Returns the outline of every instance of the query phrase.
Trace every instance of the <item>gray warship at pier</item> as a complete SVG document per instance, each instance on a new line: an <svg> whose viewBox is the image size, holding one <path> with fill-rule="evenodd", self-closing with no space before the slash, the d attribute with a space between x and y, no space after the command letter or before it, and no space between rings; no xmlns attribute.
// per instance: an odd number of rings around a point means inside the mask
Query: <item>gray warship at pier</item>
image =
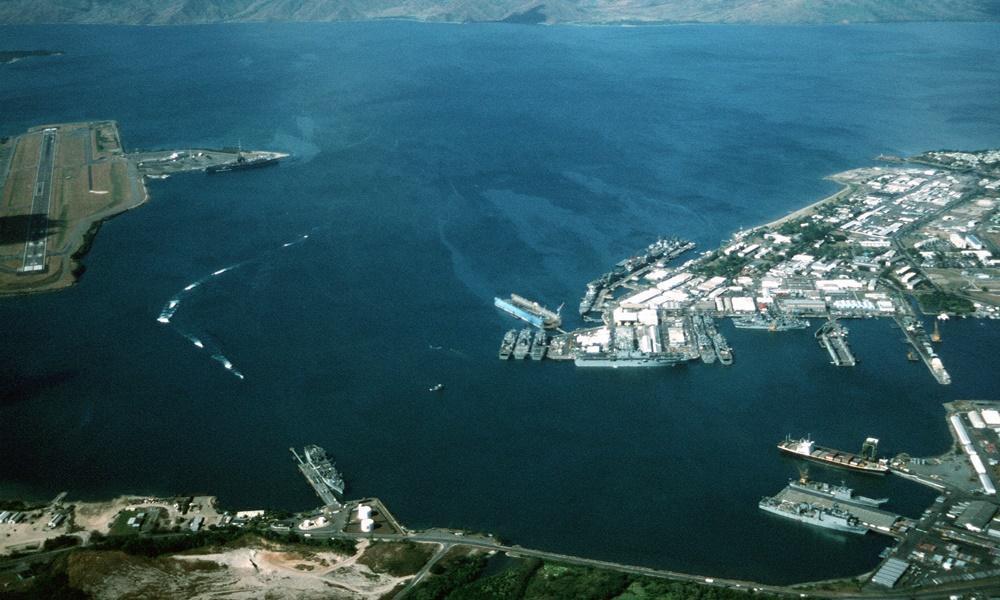
<svg viewBox="0 0 1000 600"><path fill-rule="evenodd" d="M325 505L329 507L339 507L341 503L337 496L343 494L345 487L344 479L327 455L323 448L316 445L310 445L303 448L303 455L299 455L294 448L290 448L300 470Z"/></svg>

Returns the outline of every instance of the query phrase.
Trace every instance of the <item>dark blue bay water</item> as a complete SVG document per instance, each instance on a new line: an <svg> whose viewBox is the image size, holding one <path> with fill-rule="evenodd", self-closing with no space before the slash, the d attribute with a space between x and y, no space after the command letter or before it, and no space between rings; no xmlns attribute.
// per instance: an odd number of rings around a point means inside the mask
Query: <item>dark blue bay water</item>
<svg viewBox="0 0 1000 600"><path fill-rule="evenodd" d="M295 158L275 169L213 177L197 174L151 183L152 203L103 226L79 286L60 294L0 301L4 341L0 350L0 493L46 496L65 489L84 499L126 492L214 492L226 506L303 509L317 502L289 459L288 446L318 442L335 455L355 496L380 495L408 525L487 529L524 545L653 566L779 582L852 574L871 567L886 540L828 534L761 515L755 503L796 474L796 464L779 456L773 444L787 433L810 433L829 445L853 448L867 435L881 436L886 452L937 453L950 444L939 404L955 398L996 397L996 325L971 321L949 322L940 351L956 383L938 387L923 367L907 363L898 333L883 321L850 325L860 366L836 371L808 333L768 334L727 329L738 359L732 368L697 366L642 372L576 371L571 365L499 363L495 347L510 321L490 307L493 294L517 291L573 310L587 280L662 233L688 237L708 248L740 226L756 225L833 191L825 175L869 163L874 154L1000 145L1000 27L992 25L596 28L381 24L0 28L4 47L64 49L67 55L0 66L0 136L43 122L115 118L129 148L243 145L293 151ZM900 512L918 514L934 495L910 483L829 473L871 495L889 495ZM188 283L237 263L186 297L170 328L155 322L162 305ZM247 376L239 381L178 332L203 338ZM426 392L437 381L448 386L440 397Z"/></svg>

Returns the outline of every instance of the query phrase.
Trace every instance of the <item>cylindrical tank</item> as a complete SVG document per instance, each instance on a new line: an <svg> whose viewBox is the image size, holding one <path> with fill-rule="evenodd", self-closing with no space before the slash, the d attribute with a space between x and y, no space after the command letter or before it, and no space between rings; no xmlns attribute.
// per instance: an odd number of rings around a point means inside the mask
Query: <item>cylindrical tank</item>
<svg viewBox="0 0 1000 600"><path fill-rule="evenodd" d="M373 520L369 518L366 518L361 520L360 528L363 533L368 533L372 532L374 524Z"/></svg>
<svg viewBox="0 0 1000 600"><path fill-rule="evenodd" d="M370 519L372 510L371 506L367 505L359 505L357 508L357 517L360 522L366 519Z"/></svg>

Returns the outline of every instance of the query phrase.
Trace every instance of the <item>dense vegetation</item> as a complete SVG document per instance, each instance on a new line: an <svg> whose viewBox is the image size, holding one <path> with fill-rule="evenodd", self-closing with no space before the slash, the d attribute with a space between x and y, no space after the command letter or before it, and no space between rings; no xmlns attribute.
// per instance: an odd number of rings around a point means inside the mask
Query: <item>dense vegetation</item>
<svg viewBox="0 0 1000 600"><path fill-rule="evenodd" d="M973 303L968 299L949 293L939 291L935 291L930 293L921 294L917 297L921 307L925 312L932 313L940 313L944 312L956 314L967 314L974 311Z"/></svg>
<svg viewBox="0 0 1000 600"><path fill-rule="evenodd" d="M751 594L746 591L682 582L635 576L620 572L542 562L537 560L518 560L516 564L496 574L480 577L487 563L486 557L465 556L448 562L442 569L413 589L410 597L421 600L612 600L721 600L774 597L766 594Z"/></svg>
<svg viewBox="0 0 1000 600"><path fill-rule="evenodd" d="M370 546L358 560L358 562L367 566L375 573L386 573L398 577L412 575L418 572L429 560L433 551L430 546L423 544L416 544L410 541L396 542L375 542Z"/></svg>

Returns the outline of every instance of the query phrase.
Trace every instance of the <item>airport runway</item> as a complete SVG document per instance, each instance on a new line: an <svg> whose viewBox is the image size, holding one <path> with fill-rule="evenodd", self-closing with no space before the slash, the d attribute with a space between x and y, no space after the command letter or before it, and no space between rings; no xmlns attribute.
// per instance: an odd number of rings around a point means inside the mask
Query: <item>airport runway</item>
<svg viewBox="0 0 1000 600"><path fill-rule="evenodd" d="M49 213L51 201L51 189L54 165L54 157L57 134L56 129L44 131L41 146L35 185L33 195L23 261L20 272L27 273L44 271L46 267L45 263L47 247Z"/></svg>

